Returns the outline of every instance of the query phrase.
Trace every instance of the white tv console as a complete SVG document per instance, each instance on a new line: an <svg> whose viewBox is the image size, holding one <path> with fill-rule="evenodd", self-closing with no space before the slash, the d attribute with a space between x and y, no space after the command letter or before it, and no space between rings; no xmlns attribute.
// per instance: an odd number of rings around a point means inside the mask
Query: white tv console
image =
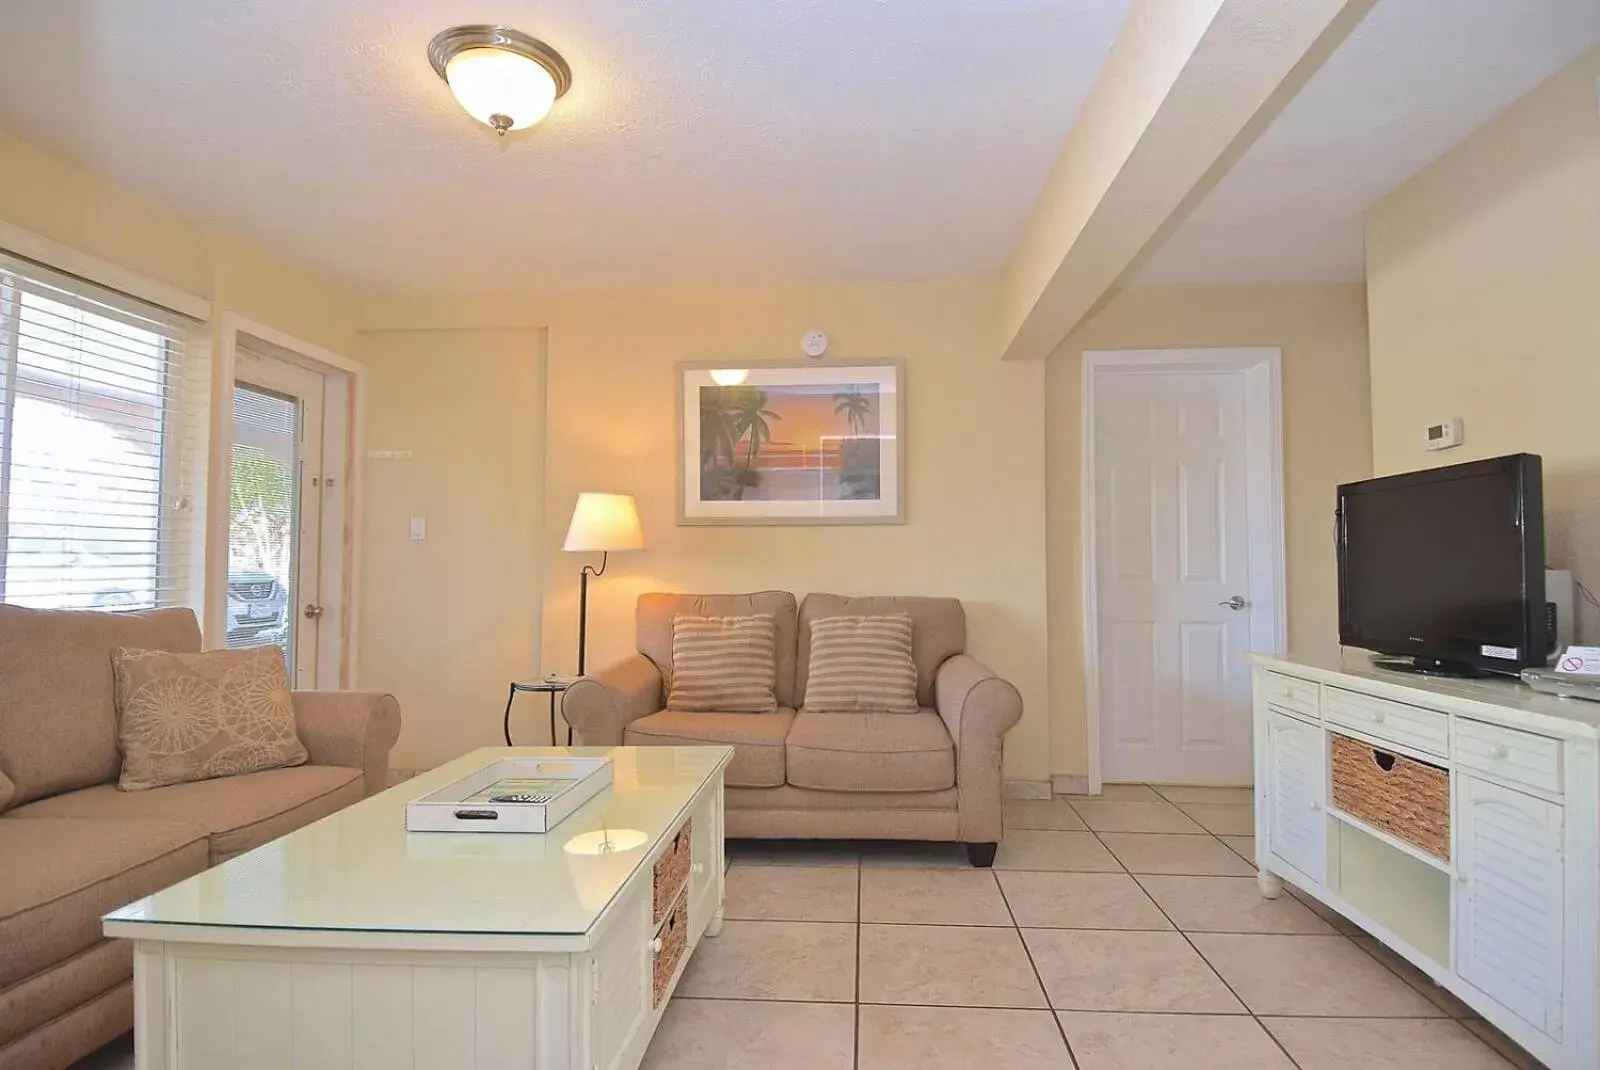
<svg viewBox="0 0 1600 1070"><path fill-rule="evenodd" d="M1596 1070L1600 1057L1600 704L1542 696L1517 682L1436 679L1374 668L1362 651L1322 659L1250 654L1253 665L1257 857L1262 894L1274 899L1287 881L1360 925L1555 1070ZM1335 808L1330 787L1330 740L1332 732L1447 769L1450 778L1450 851L1444 861Z"/></svg>

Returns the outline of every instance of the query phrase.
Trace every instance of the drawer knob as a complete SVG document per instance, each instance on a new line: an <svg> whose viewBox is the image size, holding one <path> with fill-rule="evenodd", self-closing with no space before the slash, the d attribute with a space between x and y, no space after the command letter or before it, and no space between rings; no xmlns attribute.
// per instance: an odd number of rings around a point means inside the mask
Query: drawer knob
<svg viewBox="0 0 1600 1070"><path fill-rule="evenodd" d="M1307 807L1312 811L1317 811L1321 810L1321 804L1315 800L1310 800Z"/></svg>
<svg viewBox="0 0 1600 1070"><path fill-rule="evenodd" d="M1379 711L1374 713L1373 718L1376 723L1381 724L1385 722L1386 716L1383 712Z"/></svg>
<svg viewBox="0 0 1600 1070"><path fill-rule="evenodd" d="M659 937L655 937L650 942L648 946L652 954L659 954L663 948L663 940Z"/></svg>
<svg viewBox="0 0 1600 1070"><path fill-rule="evenodd" d="M1509 748L1503 744L1495 744L1490 751L1492 757L1498 760L1503 760L1509 757Z"/></svg>

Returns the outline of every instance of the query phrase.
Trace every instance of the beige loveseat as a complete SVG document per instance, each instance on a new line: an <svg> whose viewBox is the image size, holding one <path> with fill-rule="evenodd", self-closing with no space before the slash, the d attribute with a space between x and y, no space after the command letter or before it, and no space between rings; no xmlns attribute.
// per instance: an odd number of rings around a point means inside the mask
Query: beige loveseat
<svg viewBox="0 0 1600 1070"><path fill-rule="evenodd" d="M194 616L187 610L117 613L45 611L0 604L0 1070L59 1070L133 1027L132 954L128 942L102 938L100 915L345 807L386 786L388 754L399 733L399 708L389 695L294 692L298 733L311 758L304 766L124 793L114 786L120 771L111 654L117 646L197 652L201 642Z"/></svg>
<svg viewBox="0 0 1600 1070"><path fill-rule="evenodd" d="M945 598L808 595L797 610L794 596L784 591L744 595L643 594L637 606L636 654L578 681L565 693L562 713L587 745L732 745L736 754L726 773L726 835L731 837L891 839L964 842L973 865L991 865L1001 832L1001 751L1003 735L1021 718L1022 704L1017 689L966 654L966 622L960 601ZM824 617L893 613L912 617L919 713L843 713L794 708L805 699L811 622ZM677 615L734 616L771 613L776 621L776 713L689 713L663 709L672 667L673 618Z"/></svg>

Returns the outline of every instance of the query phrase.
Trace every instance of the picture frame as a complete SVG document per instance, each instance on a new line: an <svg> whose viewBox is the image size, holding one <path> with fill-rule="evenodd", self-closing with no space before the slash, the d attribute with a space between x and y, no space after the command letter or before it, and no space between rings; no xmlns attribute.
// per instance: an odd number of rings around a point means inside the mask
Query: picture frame
<svg viewBox="0 0 1600 1070"><path fill-rule="evenodd" d="M892 359L855 362L771 362L734 366L727 362L687 362L677 365L677 521L683 526L894 524L905 523L905 410L904 361Z"/></svg>

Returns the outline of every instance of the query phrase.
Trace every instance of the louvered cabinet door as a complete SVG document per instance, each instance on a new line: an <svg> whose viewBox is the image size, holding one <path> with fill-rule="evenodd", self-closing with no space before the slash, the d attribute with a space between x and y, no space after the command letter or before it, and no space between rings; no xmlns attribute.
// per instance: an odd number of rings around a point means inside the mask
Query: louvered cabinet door
<svg viewBox="0 0 1600 1070"><path fill-rule="evenodd" d="M1267 714L1267 733L1269 813L1268 842L1273 853L1318 883L1324 883L1327 859L1326 819L1323 807L1324 787L1324 733L1322 728L1272 711Z"/></svg>
<svg viewBox="0 0 1600 1070"><path fill-rule="evenodd" d="M1561 1039L1563 983L1563 809L1559 806L1458 772L1455 782L1456 863L1458 874L1454 913L1455 973L1552 1038Z"/></svg>

